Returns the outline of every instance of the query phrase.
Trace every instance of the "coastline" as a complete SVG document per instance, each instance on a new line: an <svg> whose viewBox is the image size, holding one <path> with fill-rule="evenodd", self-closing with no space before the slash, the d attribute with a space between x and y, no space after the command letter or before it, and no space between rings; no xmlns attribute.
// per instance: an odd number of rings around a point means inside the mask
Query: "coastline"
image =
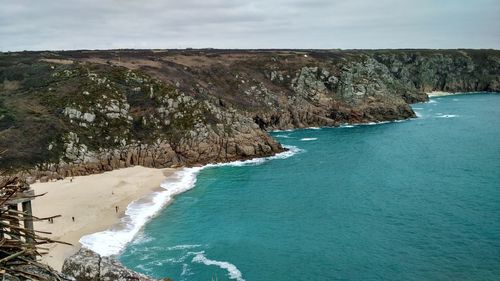
<svg viewBox="0 0 500 281"><path fill-rule="evenodd" d="M441 91L433 91L426 93L429 98L440 97L444 96L448 96L458 94L458 93L447 92Z"/></svg>
<svg viewBox="0 0 500 281"><path fill-rule="evenodd" d="M167 206L172 200L175 195L182 193L194 187L198 173L205 168L229 166L259 165L269 160L289 158L302 150L288 145L288 150L272 156L223 163L209 164L200 167L184 168L168 168L160 169L137 166L115 170L99 174L89 175L42 183L38 182L31 185L36 194L47 193L33 201L33 213L40 217L62 215L50 223L46 221L35 222L35 229L52 233L47 236L52 239L67 242L73 245L52 244L47 246L48 253L42 256L41 262L47 264L60 272L65 259L74 254L82 247L87 248L102 256L110 256L118 254L137 234L144 225L159 211Z"/></svg>
<svg viewBox="0 0 500 281"><path fill-rule="evenodd" d="M33 209L35 214L40 217L63 215L55 219L53 224L46 221L35 222L35 229L52 233L49 237L53 239L70 243L74 246L56 244L48 246L48 254L42 257L42 261L56 269L61 270L64 260L75 253L83 246L103 256L117 255L137 234L140 230L156 213L170 204L173 197L194 187L198 173L205 168L231 166L259 165L268 160L287 158L303 151L295 146L287 146L287 150L272 156L255 158L230 162L210 164L198 167L186 168L166 168L160 169L137 166L115 170L99 174L95 174L42 183L38 182L31 185L36 194L49 193L34 200ZM376 125L394 122L403 122L409 119L341 125L340 128L349 128L357 126ZM270 132L289 132L297 129L275 130ZM322 127L308 127L303 129L320 130ZM440 92L442 96L454 94ZM118 205L118 212L114 209ZM74 216L76 221L71 221ZM71 193L65 192L71 189ZM139 218L133 216L139 214Z"/></svg>
<svg viewBox="0 0 500 281"><path fill-rule="evenodd" d="M496 93L494 92L480 92L482 91L474 92L476 91L470 92L452 92L436 91L433 91L426 93L427 94L429 98L442 97L446 96L465 95L477 94L486 93Z"/></svg>
<svg viewBox="0 0 500 281"><path fill-rule="evenodd" d="M33 200L33 213L39 217L46 217L56 215L62 216L54 219L52 223L45 221L35 222L35 229L53 233L46 236L56 240L70 243L74 246L58 244L47 245L48 254L42 256L41 261L60 271L65 259L78 251L81 247L79 240L83 236L102 231L114 227L121 227L122 219L127 216L128 206L136 200L148 199L153 194L161 189L160 184L175 174L178 169L168 168L162 169L148 168L136 166L103 173L66 179L52 182L38 183L30 185L36 194L46 194Z"/></svg>

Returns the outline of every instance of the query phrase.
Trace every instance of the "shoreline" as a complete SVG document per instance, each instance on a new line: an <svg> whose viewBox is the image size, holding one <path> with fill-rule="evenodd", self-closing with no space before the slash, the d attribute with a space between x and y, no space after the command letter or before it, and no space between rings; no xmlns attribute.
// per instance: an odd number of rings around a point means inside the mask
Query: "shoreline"
<svg viewBox="0 0 500 281"><path fill-rule="evenodd" d="M203 166L178 169L174 172L162 182L158 191L151 193L147 196L133 202L128 206L126 214L127 222L109 227L104 230L81 237L80 242L84 247L93 251L102 256L111 256L118 255L126 246L129 242L133 240L143 227L159 212L171 204L175 196L185 192L195 187L198 175L203 169L210 168L232 166L234 167L259 165L270 160L285 159L303 151L295 146L285 146L287 150L271 156L228 162L209 164Z"/></svg>
<svg viewBox="0 0 500 281"><path fill-rule="evenodd" d="M41 261L57 270L61 271L65 259L74 254L83 247L93 251L102 256L110 256L117 255L138 233L146 223L160 211L171 203L174 196L182 193L194 187L198 173L205 168L232 166L258 165L270 160L287 158L301 152L299 148L292 146L287 146L287 150L272 156L205 165L200 167L182 168L168 168L160 169L137 166L110 171L104 173L88 175L43 183L37 182L31 185L36 194L48 193L32 201L33 213L38 217L46 217L56 215L61 215L51 223L44 221L35 222L35 230L52 232L47 236L55 240L71 243L73 246L61 244L51 244L47 246L48 253L42 256ZM118 212L114 209L118 205Z"/></svg>
<svg viewBox="0 0 500 281"><path fill-rule="evenodd" d="M55 181L42 183L38 182L31 185L36 194L46 194L32 201L33 214L38 217L46 217L56 215L62 216L54 219L52 223L45 221L34 222L35 230L51 232L51 234L45 235L52 239L67 242L73 245L53 244L47 246L48 253L42 256L41 262L47 264L57 270L61 270L65 259L78 251L82 247L80 240L83 236L104 231L110 228L114 229L122 227L124 219L128 217L128 207L135 202L147 202L158 192L162 190L161 184L173 176L179 169L168 168L162 169L148 168L137 166L92 175L82 176Z"/></svg>
<svg viewBox="0 0 500 281"><path fill-rule="evenodd" d="M492 94L497 92L482 92L484 91L476 92L452 92L436 91L432 91L427 93L426 93L429 98L441 97L448 96L463 95L482 94Z"/></svg>
<svg viewBox="0 0 500 281"><path fill-rule="evenodd" d="M429 98L440 97L445 96L449 96L454 95L459 93L448 92L440 91L431 91L426 93Z"/></svg>
<svg viewBox="0 0 500 281"><path fill-rule="evenodd" d="M199 167L185 168L165 168L161 169L138 166L119 169L98 174L94 174L43 183L37 182L31 185L36 194L47 193L33 201L34 214L39 217L62 215L62 217L54 219L54 224L46 221L35 222L35 229L52 233L49 237L53 239L70 243L74 246L55 244L48 246L48 254L43 256L41 261L60 271L65 259L75 253L83 246L103 256L117 255L137 234L148 221L158 212L170 204L174 196L182 193L194 187L197 175L201 170L212 167L258 165L268 160L288 158L303 150L290 145L287 150L272 156L255 158L222 163L208 164ZM349 128L357 126L376 125L411 120L410 119L353 124L343 124L338 128ZM149 207L144 205L155 205L152 210L139 218L140 222L135 222L133 216L140 212L129 211L135 209L140 210ZM86 214L83 219L68 214L80 210L84 210ZM112 189L122 185L126 185L124 193L120 194L114 193ZM439 92L431 97L451 95L456 93ZM274 130L269 133L288 132L298 129ZM61 199L67 199L63 195L71 195L70 199L61 204ZM323 127L308 127L303 129L319 130ZM56 194L71 189L71 192L66 194ZM102 181L99 188L94 187ZM134 222L130 228L130 219ZM82 200L78 195L84 195ZM113 206L118 206L118 212ZM109 206L102 206L103 202ZM128 237L124 240L123 234Z"/></svg>

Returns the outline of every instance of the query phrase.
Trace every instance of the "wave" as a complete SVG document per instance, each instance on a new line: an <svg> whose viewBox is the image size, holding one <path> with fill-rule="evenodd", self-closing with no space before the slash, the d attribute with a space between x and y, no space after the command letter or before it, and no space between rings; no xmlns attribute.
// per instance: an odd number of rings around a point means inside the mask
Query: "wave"
<svg viewBox="0 0 500 281"><path fill-rule="evenodd" d="M274 137L281 138L291 138L291 137L287 135L283 135L279 134L281 135L277 135Z"/></svg>
<svg viewBox="0 0 500 281"><path fill-rule="evenodd" d="M303 150L295 146L287 145L282 146L288 150L271 156L260 158L255 158L247 160L240 160L231 162L223 163L212 164L208 164L202 167L203 168L219 167L230 166L238 167L243 166L253 166L262 164L270 160L281 159L285 159L303 151Z"/></svg>
<svg viewBox="0 0 500 281"><path fill-rule="evenodd" d="M320 130L323 128L317 127L309 127L306 129L315 130Z"/></svg>
<svg viewBox="0 0 500 281"><path fill-rule="evenodd" d="M98 253L103 256L108 256L118 254L124 247L128 243L135 237L145 223L150 219L168 203L172 200L173 196L186 191L194 187L196 180L196 175L203 168L199 167L193 168L185 168L178 171L161 183L161 186L164 190L154 193L147 198L140 199L133 202L128 206L125 212L125 217L123 217L120 224L114 228L81 237L80 242L83 246Z"/></svg>
<svg viewBox="0 0 500 281"><path fill-rule="evenodd" d="M460 116L458 115L449 114L445 114L443 115L439 115L435 117L442 118L454 118Z"/></svg>
<svg viewBox="0 0 500 281"><path fill-rule="evenodd" d="M202 245L197 244L193 245L187 244L185 245L179 245L168 247L167 246L166 250L178 250L191 249L201 247Z"/></svg>
<svg viewBox="0 0 500 281"><path fill-rule="evenodd" d="M87 235L81 237L79 242L85 247L103 256L118 255L126 245L134 239L144 225L177 195L191 189L195 186L197 175L203 169L212 167L233 166L250 166L263 164L265 162L271 160L288 158L302 151L302 150L294 146L285 146L288 150L273 156L225 163L210 164L200 167L184 168L176 172L171 176L164 180L160 186L163 190L154 193L147 197L135 201L129 204L121 221L118 225L107 230ZM183 245L191 247L200 245Z"/></svg>
<svg viewBox="0 0 500 281"><path fill-rule="evenodd" d="M245 281L245 279L243 279L242 274L238 268L235 265L228 262L208 259L204 254L204 252L199 252L193 257L192 262L198 263L202 263L206 265L214 265L219 267L228 271L228 275L230 279L234 279L238 281Z"/></svg>
<svg viewBox="0 0 500 281"><path fill-rule="evenodd" d="M311 141L319 139L317 138L302 138L299 140L304 141Z"/></svg>
<svg viewBox="0 0 500 281"><path fill-rule="evenodd" d="M181 276L187 276L192 275L192 274L189 268L188 264L184 263L183 262L182 273L181 271Z"/></svg>
<svg viewBox="0 0 500 281"><path fill-rule="evenodd" d="M387 124L395 121L380 121L376 122L371 122L364 124L361 125L367 125L371 126L374 125Z"/></svg>
<svg viewBox="0 0 500 281"><path fill-rule="evenodd" d="M355 125L351 125L346 123L347 124L340 125L339 128L351 128L355 127Z"/></svg>

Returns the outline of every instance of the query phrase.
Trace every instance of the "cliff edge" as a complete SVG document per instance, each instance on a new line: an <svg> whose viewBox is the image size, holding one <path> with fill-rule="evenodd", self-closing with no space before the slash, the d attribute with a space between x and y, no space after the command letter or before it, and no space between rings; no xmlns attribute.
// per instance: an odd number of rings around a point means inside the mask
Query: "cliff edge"
<svg viewBox="0 0 500 281"><path fill-rule="evenodd" d="M32 180L39 179L43 181L70 176L83 175L136 165L159 167L189 166L272 155L285 149L265 131L316 126L335 126L345 123L378 122L416 117L409 104L428 100L427 91L500 91L500 50L345 50L110 50L104 51L30 52L0 53L0 153L0 170L15 170Z"/></svg>

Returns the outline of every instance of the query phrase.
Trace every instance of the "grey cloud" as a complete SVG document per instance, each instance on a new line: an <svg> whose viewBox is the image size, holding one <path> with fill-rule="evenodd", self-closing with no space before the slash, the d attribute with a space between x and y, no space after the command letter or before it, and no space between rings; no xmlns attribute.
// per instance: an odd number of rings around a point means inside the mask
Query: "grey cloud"
<svg viewBox="0 0 500 281"><path fill-rule="evenodd" d="M127 0L0 0L0 50L82 49L137 48L183 48L187 47L246 48L455 48L463 47L482 48L500 48L500 2L495 0L423 0L419 1L401 0L274 0L258 0L254 1L230 0L151 0L147 1Z"/></svg>

